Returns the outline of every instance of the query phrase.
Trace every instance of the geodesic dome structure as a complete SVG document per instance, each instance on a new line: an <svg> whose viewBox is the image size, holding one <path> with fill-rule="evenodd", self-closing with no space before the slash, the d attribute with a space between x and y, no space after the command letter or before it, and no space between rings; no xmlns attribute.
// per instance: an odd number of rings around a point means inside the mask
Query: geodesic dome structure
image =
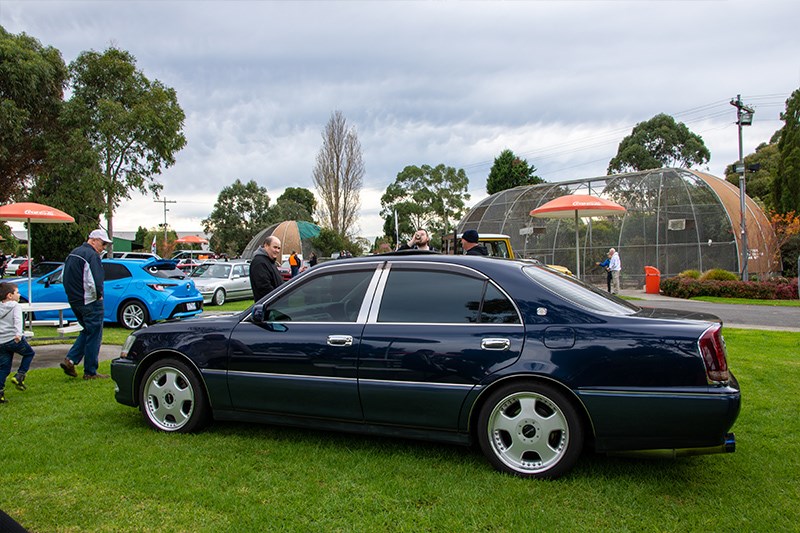
<svg viewBox="0 0 800 533"><path fill-rule="evenodd" d="M320 232L320 226L306 221L297 221L291 220L271 225L257 233L245 247L241 257L244 259L250 260L255 252L264 242L267 236L276 236L281 240L282 248L282 256L286 259L294 249L304 258L311 253L311 246L308 239L318 236Z"/></svg>
<svg viewBox="0 0 800 533"><path fill-rule="evenodd" d="M575 264L575 221L570 219L551 220L531 217L530 211L553 199L569 194L588 194L612 200L628 209L623 217L579 218L579 244L582 278L591 283L604 283L606 273L595 266L595 262L603 261L610 246L619 250L623 267L623 286L640 287L645 283L644 266L653 266L660 270L662 278L674 276L687 269L706 270L718 268L741 273L741 246L739 189L726 181L701 172L684 169L667 168L513 188L491 195L473 207L458 225L458 233L473 228L480 233L500 233L509 235L517 256L573 268ZM763 278L780 271L780 257L775 235L768 219L757 204L746 197L746 222L749 253L748 272Z"/></svg>

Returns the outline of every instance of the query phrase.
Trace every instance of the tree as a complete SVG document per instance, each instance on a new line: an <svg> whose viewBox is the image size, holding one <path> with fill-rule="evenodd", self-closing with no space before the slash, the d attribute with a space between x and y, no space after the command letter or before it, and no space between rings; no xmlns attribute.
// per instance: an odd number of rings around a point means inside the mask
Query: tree
<svg viewBox="0 0 800 533"><path fill-rule="evenodd" d="M293 201L305 208L308 213L313 214L317 208L317 202L315 196L310 190L303 188L288 187L281 196L277 198L276 205L286 201ZM310 218L302 220L306 220L313 222Z"/></svg>
<svg viewBox="0 0 800 533"><path fill-rule="evenodd" d="M313 217L307 209L305 205L301 205L293 200L284 199L278 201L274 206L270 208L267 219L271 223L277 223L288 220L298 220L311 221Z"/></svg>
<svg viewBox="0 0 800 533"><path fill-rule="evenodd" d="M471 196L467 193L469 181L464 170L439 164L435 168L425 164L421 167L408 166L398 173L396 179L387 189L381 199L381 216L387 219L397 210L404 230L401 234L408 235L414 229L422 227L440 238L444 235L448 234L454 223L462 217L466 202ZM386 236L394 239L394 224L388 232L386 221L384 227Z"/></svg>
<svg viewBox="0 0 800 533"><path fill-rule="evenodd" d="M487 194L491 194L519 186L539 184L544 182L544 180L535 175L536 169L534 165L529 165L527 161L516 156L509 148L501 152L499 156L495 159L487 180Z"/></svg>
<svg viewBox="0 0 800 533"><path fill-rule="evenodd" d="M358 255L358 247L351 243L347 238L330 228L322 227L320 231L319 235L310 239L311 244L314 249L318 250L323 257L329 257L343 250L349 251L354 255Z"/></svg>
<svg viewBox="0 0 800 533"><path fill-rule="evenodd" d="M780 129L769 143L762 143L756 148L755 152L744 157L744 164L747 169L746 178L746 191L749 196L761 204L765 212L774 209L773 192L773 182L778 170L779 156L777 139ZM740 175L733 168L740 163L737 161L727 166L725 172L725 180L738 187ZM755 167L759 168L756 170L749 170Z"/></svg>
<svg viewBox="0 0 800 533"><path fill-rule="evenodd" d="M176 92L157 80L151 82L136 67L136 60L130 53L111 47L101 54L95 51L83 52L69 67L72 78L72 96L65 106L65 116L70 124L81 128L90 144L98 155L98 173L101 185L99 190L103 193L109 235L113 235L113 212L122 200L130 197L130 191L137 190L144 194L149 190L157 195L162 186L155 180L161 171L175 163L175 154L185 146L186 140L182 132L185 116L177 101Z"/></svg>
<svg viewBox="0 0 800 533"><path fill-rule="evenodd" d="M244 185L238 178L233 184L222 189L219 194L213 210L207 219L202 220L204 231L213 234L210 241L211 248L218 253L226 253L230 255L239 255L252 238L270 223L269 214L269 207L270 199L266 188L258 186L256 182L252 180Z"/></svg>
<svg viewBox="0 0 800 533"><path fill-rule="evenodd" d="M318 211L322 225L329 227L345 238L353 231L360 206L360 193L365 173L361 150L361 146L354 127L348 130L345 118L340 111L334 111L322 134L323 144L317 156L316 165L313 172L313 180L321 201Z"/></svg>
<svg viewBox="0 0 800 533"><path fill-rule="evenodd" d="M617 155L611 159L608 168L608 174L676 166L689 169L692 165L701 165L709 161L710 154L701 137L693 133L682 123L677 123L670 115L658 114L648 121L637 124L633 129L631 134L623 139L619 146Z"/></svg>
<svg viewBox="0 0 800 533"><path fill-rule="evenodd" d="M11 35L0 25L0 205L21 196L30 183L31 178L40 172L45 159L47 134L56 122L60 112L67 78L67 69L58 50L51 47L43 47L39 41L25 34Z"/></svg>
<svg viewBox="0 0 800 533"><path fill-rule="evenodd" d="M774 258L779 260L783 258L782 269L784 274L788 276L792 275L797 276L797 258L800 257L800 215L796 215L795 211L790 211L786 213L772 213L770 219L776 238L776 249L774 252Z"/></svg>
<svg viewBox="0 0 800 533"><path fill-rule="evenodd" d="M782 214L794 211L800 214L800 89L796 89L786 102L786 110L781 114L781 118L784 122L778 144L779 159L777 172L773 184L774 205L777 212Z"/></svg>

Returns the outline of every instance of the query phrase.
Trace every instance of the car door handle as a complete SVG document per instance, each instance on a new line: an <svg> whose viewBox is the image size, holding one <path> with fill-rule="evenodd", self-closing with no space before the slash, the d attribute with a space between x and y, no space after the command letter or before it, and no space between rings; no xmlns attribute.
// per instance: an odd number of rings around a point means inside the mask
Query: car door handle
<svg viewBox="0 0 800 533"><path fill-rule="evenodd" d="M481 340L481 348L485 350L495 350L502 351L509 350L510 346L510 342L509 339L499 338L486 338Z"/></svg>
<svg viewBox="0 0 800 533"><path fill-rule="evenodd" d="M331 335L327 337L327 344L330 346L352 346L353 341L353 337L349 335Z"/></svg>

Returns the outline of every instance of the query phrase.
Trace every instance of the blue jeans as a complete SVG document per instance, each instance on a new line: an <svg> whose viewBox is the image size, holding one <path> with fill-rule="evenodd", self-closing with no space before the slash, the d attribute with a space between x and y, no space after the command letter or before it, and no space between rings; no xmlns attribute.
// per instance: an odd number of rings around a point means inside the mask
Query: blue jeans
<svg viewBox="0 0 800 533"><path fill-rule="evenodd" d="M102 340L104 313L103 300L97 300L87 305L81 305L69 304L72 310L83 329L68 352L66 358L77 364L84 358L84 375L93 375L97 373L99 362L99 352Z"/></svg>
<svg viewBox="0 0 800 533"><path fill-rule="evenodd" d="M12 340L0 345L0 390L4 390L6 379L10 373L12 366L13 354L18 353L23 357L18 369L18 374L26 374L30 367L30 365L35 353L24 337L18 342Z"/></svg>

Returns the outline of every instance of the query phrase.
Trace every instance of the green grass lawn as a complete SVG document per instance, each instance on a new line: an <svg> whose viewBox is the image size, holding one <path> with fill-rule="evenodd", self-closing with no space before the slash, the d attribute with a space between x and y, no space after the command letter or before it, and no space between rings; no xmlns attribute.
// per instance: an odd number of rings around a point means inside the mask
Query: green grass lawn
<svg viewBox="0 0 800 533"><path fill-rule="evenodd" d="M115 403L111 380L87 382L66 377L59 369L31 370L26 393L7 388L8 404L0 405L0 446L5 460L0 471L0 507L31 531L508 531L797 531L800 520L800 426L796 388L800 380L800 334L726 328L729 364L743 386L743 410L734 428L738 449L734 454L659 460L613 458L586 453L570 476L554 482L518 479L495 472L477 451L462 447L404 440L221 422L196 435L171 435L148 430L137 410ZM99 370L108 372L108 361Z"/></svg>

